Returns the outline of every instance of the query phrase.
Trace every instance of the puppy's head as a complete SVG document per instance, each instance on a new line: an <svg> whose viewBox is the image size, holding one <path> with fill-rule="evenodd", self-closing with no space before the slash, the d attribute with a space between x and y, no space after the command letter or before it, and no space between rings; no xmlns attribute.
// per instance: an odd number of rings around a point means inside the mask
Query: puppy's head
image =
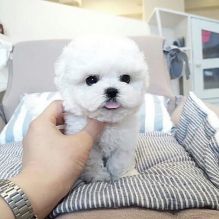
<svg viewBox="0 0 219 219"><path fill-rule="evenodd" d="M82 37L74 40L64 49L55 66L55 83L63 97L65 110L74 114L87 116L91 118L95 118L101 121L112 122L117 122L123 119L137 110L142 101L145 90L148 84L148 77L147 66L144 60L143 54L139 49L135 42L127 38L117 37Z"/></svg>

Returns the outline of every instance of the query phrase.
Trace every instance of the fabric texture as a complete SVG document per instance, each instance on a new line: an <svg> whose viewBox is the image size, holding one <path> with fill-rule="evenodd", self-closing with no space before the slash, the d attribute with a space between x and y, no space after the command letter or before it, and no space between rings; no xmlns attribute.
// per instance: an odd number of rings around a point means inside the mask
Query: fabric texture
<svg viewBox="0 0 219 219"><path fill-rule="evenodd" d="M146 93L144 99L144 103L141 107L139 111L139 115L140 133L145 133L155 131L163 132L167 133L171 132L171 130L173 126L170 115L169 114L165 106L165 102L166 100L164 96L153 95L148 93Z"/></svg>
<svg viewBox="0 0 219 219"><path fill-rule="evenodd" d="M177 96L174 98L169 98L169 103L167 104L173 106L171 110L168 109L168 111L171 115L171 119L175 127L176 126L179 124L181 115L183 110L184 105L186 101L187 97L183 96ZM213 104L203 101L204 104L219 117L219 106L215 104Z"/></svg>
<svg viewBox="0 0 219 219"><path fill-rule="evenodd" d="M0 144L11 143L21 141L25 135L27 131L31 121L37 117L52 101L56 100L60 100L62 98L58 92L44 92L42 93L38 93L28 94L24 95L11 118L0 134ZM154 131L169 132L171 131L172 125L171 119L165 107L165 97L149 94L145 94L145 104L143 104L139 112L140 133L144 133L150 131Z"/></svg>
<svg viewBox="0 0 219 219"><path fill-rule="evenodd" d="M153 36L140 36L142 37L136 36L133 37L129 37L132 39L137 43L139 47L144 53L146 61L147 62L149 71L150 77L149 87L147 92L157 95L161 95L169 97L173 97L174 93L171 87L170 75L169 74L167 64L165 57L163 53L163 49L164 39L159 37Z"/></svg>
<svg viewBox="0 0 219 219"><path fill-rule="evenodd" d="M145 134L139 134L139 139L136 154L136 168L140 174L130 177L125 177L113 182L98 182L87 184L81 181L76 182L70 193L66 196L50 214L50 219L62 214L92 209L107 208L140 207L158 210L168 210L173 211L191 208L205 208L219 210L219 196L218 159L218 153L219 145L217 139L217 127L209 122L212 118L201 105L190 95L184 108L184 114L176 131L174 136L170 134L158 132L152 132ZM15 144L0 145L0 177L5 179L15 175L20 171L21 165L22 147L21 143L13 143Z"/></svg>
<svg viewBox="0 0 219 219"><path fill-rule="evenodd" d="M189 208L202 208L219 209L219 190L207 179L205 174L196 164L180 144L179 145L174 137L168 134L154 132L156 133L140 134L136 156L137 168L141 174L131 177L126 177L112 183L100 182L88 184L81 182L77 182L73 189L69 194L54 210L49 217L53 218L59 214L74 212L87 209L106 208L113 208L133 206L153 209L158 210L179 210ZM21 167L21 162L22 146L19 142L14 144L1 145L0 150L0 178L8 178L18 173Z"/></svg>
<svg viewBox="0 0 219 219"><path fill-rule="evenodd" d="M15 110L11 118L0 134L0 144L11 143L15 142L22 141L23 137L26 133L30 124L30 122L38 116L52 101L56 100L61 99L60 95L56 92L42 92L44 93L39 93L27 94L23 96L19 104Z"/></svg>
<svg viewBox="0 0 219 219"><path fill-rule="evenodd" d="M183 67L184 67L187 81L189 79L190 75L189 63L187 54L180 49L182 48L175 46L170 46L164 49L164 53L166 56L169 71L171 80L172 79L176 79L179 78L183 76Z"/></svg>
<svg viewBox="0 0 219 219"><path fill-rule="evenodd" d="M218 117L206 107L204 105L194 94L190 94L185 103L178 128L176 132L176 137L179 143L185 147L185 148L193 158L198 166L204 171L210 181L219 189L219 117Z"/></svg>

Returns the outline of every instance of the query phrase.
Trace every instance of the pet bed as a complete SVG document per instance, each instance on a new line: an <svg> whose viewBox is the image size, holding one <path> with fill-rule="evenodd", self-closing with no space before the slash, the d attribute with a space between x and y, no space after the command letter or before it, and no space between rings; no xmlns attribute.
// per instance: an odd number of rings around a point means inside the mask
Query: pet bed
<svg viewBox="0 0 219 219"><path fill-rule="evenodd" d="M153 132L139 136L138 147L136 155L137 168L141 174L136 176L121 179L112 183L99 182L90 184L85 184L82 182L78 182L69 194L54 210L49 216L53 218L60 214L74 212L89 209L114 208L127 207L137 207L158 210L174 211L190 208L205 208L219 210L219 171L218 167L219 151L219 147L216 138L216 129L209 124L208 115L192 96L187 99L179 125L172 134ZM41 51L39 46L34 49L29 45L29 57L27 51L21 50L23 55L15 54L19 49L19 44L15 49L14 54L16 58L11 66L14 70L3 102L3 106L5 113L5 119L8 121L14 110L19 100L19 96L26 92L35 92L44 91L51 87L51 82L52 74L50 69L47 64L53 63L55 59L53 52L54 43L58 49L55 54L58 54L63 46L63 42L42 42L46 51L50 50L50 53ZM0 146L0 178L6 178L15 175L19 172L21 165L21 160L22 146L20 142ZM154 51L150 53L149 62L149 68L154 73L158 72L151 66L158 66L153 60L160 58L159 63L163 62L161 55L161 50L162 40L157 38L150 39L148 38L142 47L147 51ZM23 83L19 83L15 87L15 82L19 75L26 76L31 78L32 74L28 74L31 70L35 72L34 77L38 78L34 84ZM150 92L151 91L155 93L171 96L170 88L162 90L164 86L157 85L160 89L155 89L157 82L154 78ZM45 58L46 55L47 63L41 60L43 65L38 67L31 65L35 61L36 57ZM26 58L30 57L30 50L35 59L31 59L25 66L21 64L26 53ZM47 75L46 80L40 79L46 71L51 75ZM148 48L156 43L157 50ZM165 72L163 69L160 76L164 76ZM137 41L144 42L145 38L139 39L142 39ZM43 71L39 73L36 70L37 68ZM20 74L15 74L18 68ZM215 218L219 215L216 211ZM209 210L209 216L213 212ZM70 217L75 218L74 214ZM43 54L42 57L38 53Z"/></svg>

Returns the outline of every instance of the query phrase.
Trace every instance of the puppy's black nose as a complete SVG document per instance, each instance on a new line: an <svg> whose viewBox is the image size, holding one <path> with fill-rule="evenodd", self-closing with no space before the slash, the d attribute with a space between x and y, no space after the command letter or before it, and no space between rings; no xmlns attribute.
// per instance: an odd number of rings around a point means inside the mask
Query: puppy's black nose
<svg viewBox="0 0 219 219"><path fill-rule="evenodd" d="M105 91L105 93L108 98L112 98L116 97L119 91L115 88L111 87L109 89L108 87Z"/></svg>

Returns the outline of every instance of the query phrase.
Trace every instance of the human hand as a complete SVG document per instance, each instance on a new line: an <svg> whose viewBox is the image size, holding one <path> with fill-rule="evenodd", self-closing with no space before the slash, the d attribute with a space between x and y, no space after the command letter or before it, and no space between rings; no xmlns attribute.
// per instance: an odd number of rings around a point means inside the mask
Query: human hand
<svg viewBox="0 0 219 219"><path fill-rule="evenodd" d="M23 141L23 153L22 170L20 174L12 179L15 183L23 189L31 201L34 210L39 218L46 216L58 202L62 198L68 193L72 185L79 176L85 165L89 155L89 153L95 140L103 128L104 124L88 118L88 124L82 131L74 135L67 136L63 134L57 129L56 125L63 124L63 120L62 101L55 101L36 119L31 124L27 134Z"/></svg>

